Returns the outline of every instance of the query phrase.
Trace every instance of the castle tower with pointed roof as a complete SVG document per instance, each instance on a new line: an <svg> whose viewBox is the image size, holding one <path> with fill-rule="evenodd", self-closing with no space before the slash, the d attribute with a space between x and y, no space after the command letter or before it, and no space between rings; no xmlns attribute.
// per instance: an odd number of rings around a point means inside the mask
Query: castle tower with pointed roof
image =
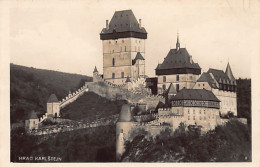
<svg viewBox="0 0 260 167"><path fill-rule="evenodd" d="M201 69L198 63L196 63L193 61L191 56L186 49L187 48L180 48L179 35L177 35L176 49L170 49L169 53L168 54L165 58L162 64L158 64L157 68L155 70L156 74L158 77L158 82L157 86L158 90L158 94L162 94L166 92L172 82L173 86L177 92L183 88L191 89L195 84L201 73Z"/></svg>
<svg viewBox="0 0 260 167"><path fill-rule="evenodd" d="M57 98L55 94L51 94L51 95L48 100L47 103L47 116L50 117L59 117L60 115L60 103Z"/></svg>
<svg viewBox="0 0 260 167"><path fill-rule="evenodd" d="M145 77L145 41L147 38L147 33L145 29L141 24L141 18L138 22L132 10L124 10L122 11L116 11L113 16L110 22L106 21L106 27L102 29L100 34L100 38L103 44L103 78L108 81L115 84L124 84L128 76L132 82L139 77Z"/></svg>

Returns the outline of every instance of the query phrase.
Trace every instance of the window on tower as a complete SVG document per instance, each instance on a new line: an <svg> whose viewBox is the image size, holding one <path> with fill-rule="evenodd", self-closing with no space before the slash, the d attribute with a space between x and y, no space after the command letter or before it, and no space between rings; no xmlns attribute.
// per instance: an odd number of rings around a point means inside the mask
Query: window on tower
<svg viewBox="0 0 260 167"><path fill-rule="evenodd" d="M166 82L166 76L163 76L163 82Z"/></svg>
<svg viewBox="0 0 260 167"><path fill-rule="evenodd" d="M179 75L176 75L176 81L179 81Z"/></svg>
<svg viewBox="0 0 260 167"><path fill-rule="evenodd" d="M115 59L113 57L112 62L112 66L115 66Z"/></svg>

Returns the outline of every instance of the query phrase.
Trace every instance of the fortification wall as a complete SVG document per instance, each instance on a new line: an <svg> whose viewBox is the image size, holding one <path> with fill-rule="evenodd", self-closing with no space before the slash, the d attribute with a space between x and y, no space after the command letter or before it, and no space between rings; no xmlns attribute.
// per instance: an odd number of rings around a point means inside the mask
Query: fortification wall
<svg viewBox="0 0 260 167"><path fill-rule="evenodd" d="M126 84L120 85L116 85L104 80L99 76L98 75L94 77L99 81L95 82L87 82L88 90L93 92L103 97L107 98L111 100L126 100L130 103L143 103L147 104L147 109L154 110L159 102L161 101L161 102L165 103L165 101L164 97L160 96L155 96L151 94L145 93L136 92L136 91L129 89L126 88L127 85Z"/></svg>
<svg viewBox="0 0 260 167"><path fill-rule="evenodd" d="M60 108L64 108L65 107L69 104L75 101L76 100L86 92L88 91L88 87L86 83L84 86L80 88L76 91L70 94L66 97L63 99L62 100L60 103Z"/></svg>

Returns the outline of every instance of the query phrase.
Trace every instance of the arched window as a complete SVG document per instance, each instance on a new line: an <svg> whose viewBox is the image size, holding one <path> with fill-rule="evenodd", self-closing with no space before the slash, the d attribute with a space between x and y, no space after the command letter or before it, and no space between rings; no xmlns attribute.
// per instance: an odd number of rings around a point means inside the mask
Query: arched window
<svg viewBox="0 0 260 167"><path fill-rule="evenodd" d="M112 62L112 66L115 66L115 59L113 57Z"/></svg>
<svg viewBox="0 0 260 167"><path fill-rule="evenodd" d="M112 79L116 78L115 77L115 73L112 73Z"/></svg>

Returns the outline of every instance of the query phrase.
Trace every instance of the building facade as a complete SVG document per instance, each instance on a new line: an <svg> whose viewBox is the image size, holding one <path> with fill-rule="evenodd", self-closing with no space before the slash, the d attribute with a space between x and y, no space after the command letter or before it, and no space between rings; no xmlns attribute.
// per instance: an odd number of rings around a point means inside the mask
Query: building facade
<svg viewBox="0 0 260 167"><path fill-rule="evenodd" d="M232 72L230 65L228 64L225 72L221 70L211 69L209 69L205 74L204 72L198 80L194 87L194 89L204 89L211 90L221 102L220 103L220 112L223 116L229 113L233 113L236 117L237 115L237 105L236 80L233 75Z"/></svg>
<svg viewBox="0 0 260 167"><path fill-rule="evenodd" d="M171 83L172 83L174 88L177 92L183 88L191 89L195 84L201 73L201 69L198 63L194 63L186 48L180 48L179 38L177 35L177 38L176 49L171 49L168 54L165 58L162 64L158 64L157 68L155 70L156 74L158 77L158 94L162 94L167 90Z"/></svg>
<svg viewBox="0 0 260 167"><path fill-rule="evenodd" d="M176 130L181 122L187 126L192 125L196 125L201 126L203 131L207 131L216 127L219 117L220 100L210 91L205 89L188 89L184 88L178 92L175 96L170 99L171 107L164 109L162 108L158 110L159 120L160 123L167 123L171 125Z"/></svg>
<svg viewBox="0 0 260 167"><path fill-rule="evenodd" d="M100 34L100 38L103 44L103 78L108 81L112 83L120 85L125 83L128 76L132 82L139 77L145 77L145 41L147 38L147 34L146 29L142 27L141 23L141 19L139 19L139 23L136 19L132 11L133 10L125 10L123 11L116 11L113 16L110 22L106 21L106 27L102 29Z"/></svg>

